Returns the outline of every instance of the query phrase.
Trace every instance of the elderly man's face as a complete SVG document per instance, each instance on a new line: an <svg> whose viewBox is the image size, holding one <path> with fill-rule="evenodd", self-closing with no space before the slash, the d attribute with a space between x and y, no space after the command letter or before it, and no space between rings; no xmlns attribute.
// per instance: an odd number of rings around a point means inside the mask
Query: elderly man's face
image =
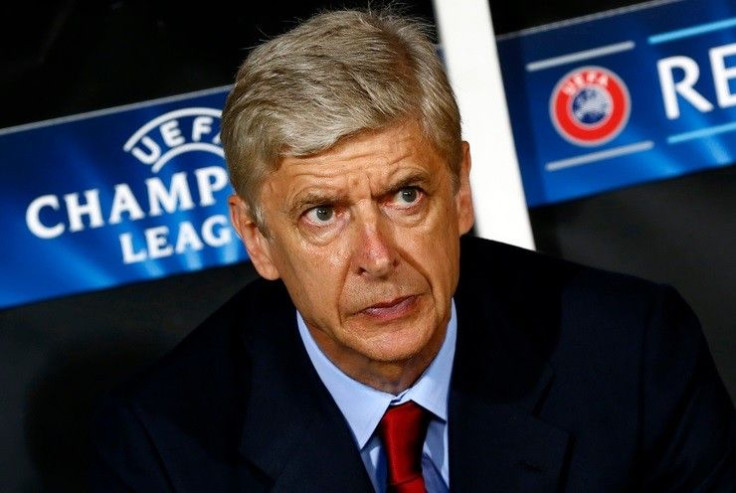
<svg viewBox="0 0 736 493"><path fill-rule="evenodd" d="M264 236L251 220L241 199L231 198L233 220L259 273L267 279L281 278L321 350L339 367L356 379L366 381L365 366L386 364L399 367L409 361L431 360L441 346L450 314L451 299L459 277L459 236L472 228L473 215L468 177L470 164L466 143L464 147L464 159L458 187L455 191L448 165L424 136L413 120L380 131L361 133L318 155L302 158L287 157L263 185L260 200L268 234Z"/></svg>

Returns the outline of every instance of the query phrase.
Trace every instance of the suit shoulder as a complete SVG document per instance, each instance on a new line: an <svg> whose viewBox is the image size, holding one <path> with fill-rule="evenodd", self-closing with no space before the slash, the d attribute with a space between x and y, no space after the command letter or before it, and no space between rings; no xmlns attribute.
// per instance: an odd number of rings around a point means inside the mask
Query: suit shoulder
<svg viewBox="0 0 736 493"><path fill-rule="evenodd" d="M642 349L643 337L666 338L672 336L674 331L683 330L687 333L679 335L688 341L701 337L699 325L690 308L672 287L631 276L590 267L527 250L491 241L474 239L464 241L461 255L465 256L456 298L465 308L480 305L490 306L509 320L516 329L528 334L530 338L548 345L560 341L575 340L574 347L604 346L612 353ZM671 321L670 312L693 322L688 324L658 323L658 319L664 317Z"/></svg>
<svg viewBox="0 0 736 493"><path fill-rule="evenodd" d="M206 450L209 457L230 457L236 449L240 437L233 430L240 429L251 387L252 357L258 350L249 347L249 340L263 341L264 337L252 335L274 328L289 310L290 302L281 284L257 280L247 285L219 308L170 351L151 366L108 393L97 408L91 430L91 440L99 454L113 458L151 443L166 449Z"/></svg>
<svg viewBox="0 0 736 493"><path fill-rule="evenodd" d="M196 403L201 403L203 412L211 405L227 405L227 400L233 398L229 390L245 381L249 372L249 356L247 348L247 340L249 333L263 330L263 326L269 323L273 313L288 311L288 301L281 283L257 279L242 288L187 335L172 349L148 367L140 371L112 391L114 401L128 403L148 409L178 408L185 401L190 410L194 410Z"/></svg>
<svg viewBox="0 0 736 493"><path fill-rule="evenodd" d="M575 262L554 257L549 255L486 239L463 237L461 254L461 284L463 279L473 285L490 283L502 286L502 291L511 296L523 295L528 300L538 296L548 298L558 293L574 291L577 295L592 296L621 297L632 300L642 296L649 296L661 290L672 290L667 286L630 275L588 266Z"/></svg>

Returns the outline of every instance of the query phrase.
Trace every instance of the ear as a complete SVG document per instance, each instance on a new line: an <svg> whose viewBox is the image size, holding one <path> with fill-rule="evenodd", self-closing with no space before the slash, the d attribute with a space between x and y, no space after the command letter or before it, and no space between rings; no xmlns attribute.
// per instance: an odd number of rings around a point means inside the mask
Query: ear
<svg viewBox="0 0 736 493"><path fill-rule="evenodd" d="M275 280L281 276L272 259L271 245L269 241L262 233L252 215L249 207L243 199L234 194L228 198L228 202L231 221L238 235L241 239L254 266L260 275L269 280Z"/></svg>
<svg viewBox="0 0 736 493"><path fill-rule="evenodd" d="M462 141L462 159L459 177L458 189L455 196L457 214L458 216L458 228L461 235L467 233L472 228L474 221L474 213L471 189L469 177L471 165L471 160L469 146L468 142Z"/></svg>

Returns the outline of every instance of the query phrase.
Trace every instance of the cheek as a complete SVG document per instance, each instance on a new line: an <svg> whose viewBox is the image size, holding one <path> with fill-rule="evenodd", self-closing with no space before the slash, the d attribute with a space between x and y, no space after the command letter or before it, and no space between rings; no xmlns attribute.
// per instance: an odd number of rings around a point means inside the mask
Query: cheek
<svg viewBox="0 0 736 493"><path fill-rule="evenodd" d="M294 287L298 286L301 291L301 297L309 300L310 304L314 305L318 303L323 309L336 308L345 280L349 267L349 249L333 245L326 247L311 247L301 250L301 255L291 256L290 269Z"/></svg>
<svg viewBox="0 0 736 493"><path fill-rule="evenodd" d="M428 278L438 302L448 300L452 296L456 286L459 273L459 235L456 229L446 224L441 228L433 231L425 236L426 240L422 243L423 249L419 260L426 270Z"/></svg>
<svg viewBox="0 0 736 493"><path fill-rule="evenodd" d="M407 233L406 237L410 239L407 244L425 265L431 266L432 271L443 271L455 262L459 249L459 233L454 209L445 203L445 207L438 207L422 227Z"/></svg>
<svg viewBox="0 0 736 493"><path fill-rule="evenodd" d="M406 234L402 250L402 256L406 262L410 264L414 270L420 274L430 286L434 296L441 298L450 296L456 282L458 266L459 236L454 231L447 228L439 230L433 228L429 230L416 231Z"/></svg>

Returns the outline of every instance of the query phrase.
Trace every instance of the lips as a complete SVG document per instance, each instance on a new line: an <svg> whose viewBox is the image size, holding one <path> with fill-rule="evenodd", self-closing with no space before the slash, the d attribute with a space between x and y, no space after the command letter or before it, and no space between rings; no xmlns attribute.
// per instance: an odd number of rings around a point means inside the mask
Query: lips
<svg viewBox="0 0 736 493"><path fill-rule="evenodd" d="M360 312L365 315L375 318L387 320L401 317L411 312L415 306L416 300L416 296L403 296L391 300L379 302L371 305Z"/></svg>

